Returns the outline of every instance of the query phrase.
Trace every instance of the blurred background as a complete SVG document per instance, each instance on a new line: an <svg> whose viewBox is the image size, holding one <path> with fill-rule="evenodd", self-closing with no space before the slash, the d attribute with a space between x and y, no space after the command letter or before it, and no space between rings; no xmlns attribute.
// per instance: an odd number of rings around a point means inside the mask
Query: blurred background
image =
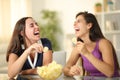
<svg viewBox="0 0 120 80"><path fill-rule="evenodd" d="M87 11L92 13L96 15L97 18L102 30L107 38L110 40L111 40L115 47L118 54L120 51L120 41L119 43L120 37L120 25L119 21L120 15L120 5L117 3L120 3L120 0L0 0L0 59L0 72L7 72L6 54L6 50L12 34L14 27L15 23L21 18L27 16L31 16L37 21L41 28L41 37L46 37L51 40L53 47L53 51L65 51L67 54L66 60L67 60L69 56L72 49L72 44L71 40L74 36L74 33L73 24L75 20L75 16L78 12L83 11ZM119 53L118 56L119 57L120 57Z"/></svg>

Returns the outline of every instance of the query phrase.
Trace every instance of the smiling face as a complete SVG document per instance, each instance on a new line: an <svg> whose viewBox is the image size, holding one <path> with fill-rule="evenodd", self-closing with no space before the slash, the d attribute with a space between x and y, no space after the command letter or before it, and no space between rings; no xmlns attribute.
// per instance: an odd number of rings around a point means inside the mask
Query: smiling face
<svg viewBox="0 0 120 80"><path fill-rule="evenodd" d="M39 27L35 21L31 18L27 18L29 19L26 19L25 26L25 31L26 37L26 41L30 41L32 43L37 42L40 38L40 32Z"/></svg>
<svg viewBox="0 0 120 80"><path fill-rule="evenodd" d="M83 36L88 35L89 35L89 31L90 27L89 23L86 23L86 21L83 16L84 15L79 15L79 17L78 15L74 24L74 26L76 37L82 38Z"/></svg>

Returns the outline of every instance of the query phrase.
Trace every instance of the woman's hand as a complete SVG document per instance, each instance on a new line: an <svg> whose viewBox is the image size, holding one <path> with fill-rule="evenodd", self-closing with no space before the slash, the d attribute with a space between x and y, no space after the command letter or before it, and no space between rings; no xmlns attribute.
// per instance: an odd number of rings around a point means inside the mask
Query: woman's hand
<svg viewBox="0 0 120 80"><path fill-rule="evenodd" d="M85 45L85 43L78 41L75 47L76 51L79 51L77 52L83 55L89 54L89 52Z"/></svg>
<svg viewBox="0 0 120 80"><path fill-rule="evenodd" d="M35 43L33 44L29 47L26 49L26 53L27 51L30 55L30 53L34 53L39 52L39 53L43 52L43 46L42 45L38 43Z"/></svg>
<svg viewBox="0 0 120 80"><path fill-rule="evenodd" d="M71 67L69 73L69 74L73 76L76 75L80 75L80 68L77 66L75 65Z"/></svg>

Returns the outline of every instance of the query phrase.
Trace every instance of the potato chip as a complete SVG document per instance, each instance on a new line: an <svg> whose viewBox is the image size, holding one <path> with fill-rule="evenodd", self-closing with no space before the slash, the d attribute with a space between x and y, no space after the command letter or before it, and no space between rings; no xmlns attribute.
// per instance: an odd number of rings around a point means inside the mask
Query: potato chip
<svg viewBox="0 0 120 80"><path fill-rule="evenodd" d="M77 38L75 37L72 38L72 43L75 44L77 44Z"/></svg>
<svg viewBox="0 0 120 80"><path fill-rule="evenodd" d="M43 51L44 53L48 51L48 47L44 47Z"/></svg>
<svg viewBox="0 0 120 80"><path fill-rule="evenodd" d="M54 61L53 62L47 65L48 66L37 67L37 72L39 76L45 80L56 80L62 73L62 65L58 64Z"/></svg>

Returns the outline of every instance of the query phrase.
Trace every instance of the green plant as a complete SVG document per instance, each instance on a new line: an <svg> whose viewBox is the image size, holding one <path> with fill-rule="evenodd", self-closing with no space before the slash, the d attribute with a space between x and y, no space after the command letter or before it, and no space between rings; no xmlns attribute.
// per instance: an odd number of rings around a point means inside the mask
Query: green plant
<svg viewBox="0 0 120 80"><path fill-rule="evenodd" d="M59 21L57 14L57 12L56 11L42 10L41 13L41 20L42 21L38 22L40 26L40 33L41 37L45 37L49 39L50 40L52 44L53 50L60 50L60 46L57 39L57 36L60 36L58 35L62 33L60 26Z"/></svg>
<svg viewBox="0 0 120 80"><path fill-rule="evenodd" d="M102 6L102 4L98 2L98 3L95 4L95 6Z"/></svg>

